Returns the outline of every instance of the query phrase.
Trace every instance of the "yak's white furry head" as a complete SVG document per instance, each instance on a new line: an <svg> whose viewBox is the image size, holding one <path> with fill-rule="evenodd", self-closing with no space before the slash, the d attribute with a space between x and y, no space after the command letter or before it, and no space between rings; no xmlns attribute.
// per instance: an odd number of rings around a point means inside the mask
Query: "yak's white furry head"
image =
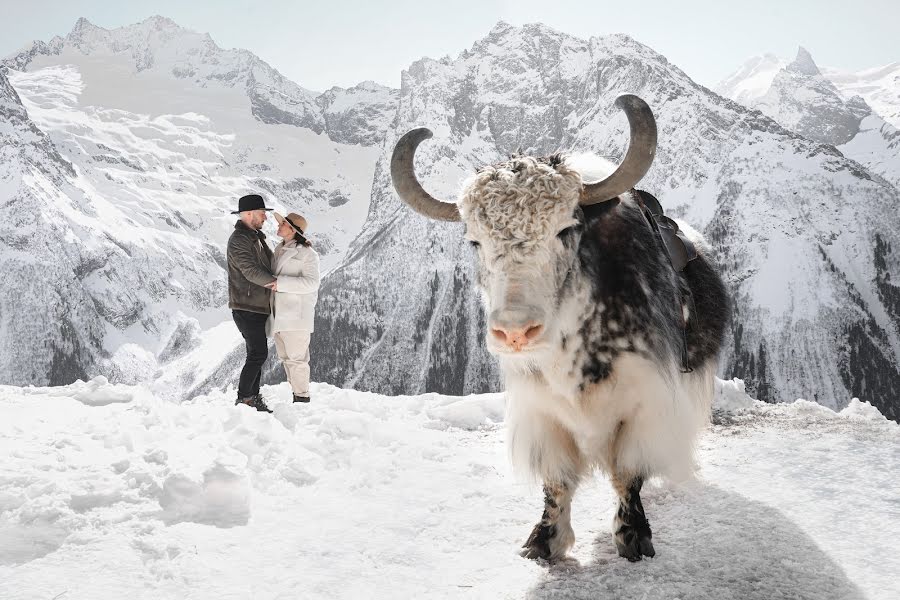
<svg viewBox="0 0 900 600"><path fill-rule="evenodd" d="M576 260L581 231L577 216L582 188L582 171L588 181L601 179L614 169L613 165L595 156L576 155L572 157L555 156L544 159L518 156L503 163L483 168L465 183L459 201L460 214L466 226L466 237L476 248L479 267L479 281L488 319L488 348L499 355L540 349L560 336L559 324L555 318L560 305L560 292ZM520 337L519 347L511 347L509 333L530 332L527 341Z"/></svg>
<svg viewBox="0 0 900 600"><path fill-rule="evenodd" d="M503 163L482 168L464 183L459 202L459 209L467 229L467 238L482 244L489 240L505 251L509 246L526 251L539 246L541 242L571 224L572 216L581 196L582 184L598 181L608 176L616 167L609 161L591 154L578 154L569 156L538 159L531 157L517 157Z"/></svg>

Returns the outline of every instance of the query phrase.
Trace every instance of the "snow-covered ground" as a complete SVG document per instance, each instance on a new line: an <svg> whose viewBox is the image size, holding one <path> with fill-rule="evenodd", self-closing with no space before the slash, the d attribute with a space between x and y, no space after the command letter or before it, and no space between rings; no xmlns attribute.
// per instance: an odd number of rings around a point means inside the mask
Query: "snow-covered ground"
<svg viewBox="0 0 900 600"><path fill-rule="evenodd" d="M543 508L539 488L509 472L503 437L504 395L387 397L314 384L311 405L290 405L287 385L263 388L276 410L273 416L231 405L231 390L177 404L140 386L112 385L100 378L57 388L0 388L0 510L0 599L237 598L759 598L899 598L900 517L896 481L900 466L900 425L886 420L871 406L854 401L839 414L809 401L769 406L748 399L739 381L720 383L715 422L700 445L697 481L646 486L644 500L653 529L657 557L632 564L616 556L609 532L615 501L609 485L598 476L578 492L572 509L577 541L570 561L553 565L521 559L516 552Z"/></svg>

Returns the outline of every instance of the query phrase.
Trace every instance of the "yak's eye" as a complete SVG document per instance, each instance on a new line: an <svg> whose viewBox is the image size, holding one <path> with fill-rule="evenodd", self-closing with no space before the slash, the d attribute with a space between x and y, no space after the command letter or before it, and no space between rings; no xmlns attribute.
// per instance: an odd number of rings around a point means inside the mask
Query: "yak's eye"
<svg viewBox="0 0 900 600"><path fill-rule="evenodd" d="M563 229L557 233L557 239L564 240L568 237L573 233L574 233L578 225L573 225Z"/></svg>
<svg viewBox="0 0 900 600"><path fill-rule="evenodd" d="M474 249L478 249L480 247L480 243L474 240L468 240L469 245Z"/></svg>

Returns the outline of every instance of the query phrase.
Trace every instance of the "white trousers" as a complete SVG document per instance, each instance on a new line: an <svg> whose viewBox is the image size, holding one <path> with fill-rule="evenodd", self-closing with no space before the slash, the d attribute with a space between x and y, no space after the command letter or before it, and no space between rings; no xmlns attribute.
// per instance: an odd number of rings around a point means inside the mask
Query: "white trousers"
<svg viewBox="0 0 900 600"><path fill-rule="evenodd" d="M309 347L311 332L307 331L282 331L274 333L274 339L277 353L283 364L287 378L294 395L309 396L309 380L310 376L309 357Z"/></svg>

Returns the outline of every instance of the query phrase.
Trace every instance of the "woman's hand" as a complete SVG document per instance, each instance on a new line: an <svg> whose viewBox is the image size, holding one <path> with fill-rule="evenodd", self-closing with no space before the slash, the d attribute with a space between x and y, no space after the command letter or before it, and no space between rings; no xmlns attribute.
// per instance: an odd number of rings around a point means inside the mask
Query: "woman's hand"
<svg viewBox="0 0 900 600"><path fill-rule="evenodd" d="M275 280L270 283L265 285L264 287L271 289L273 291L277 292L277 280Z"/></svg>

